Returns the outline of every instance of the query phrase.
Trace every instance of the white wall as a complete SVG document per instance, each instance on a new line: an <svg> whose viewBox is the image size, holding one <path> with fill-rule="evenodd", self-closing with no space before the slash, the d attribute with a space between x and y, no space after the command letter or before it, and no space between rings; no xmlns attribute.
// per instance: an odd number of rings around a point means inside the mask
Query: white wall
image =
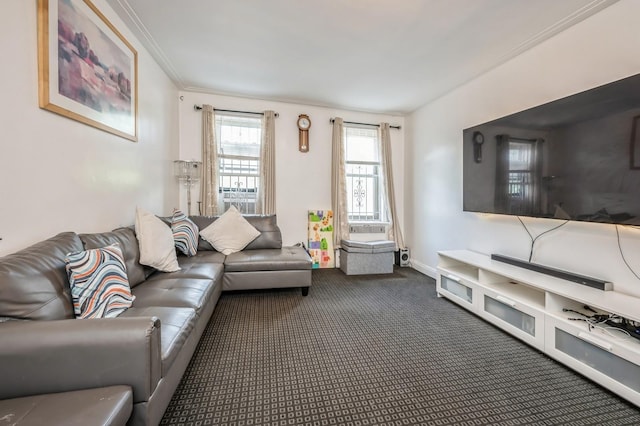
<svg viewBox="0 0 640 426"><path fill-rule="evenodd" d="M0 254L7 254L62 231L90 232L107 231L119 226L133 224L135 207L139 205L159 214L168 214L177 203L177 185L171 175L172 161L178 157L178 93L174 85L103 0L92 1L138 51L139 83L139 141L135 143L39 108L38 97L36 0L3 0L0 15L0 55L3 59L0 88L3 98L0 108Z"/></svg>
<svg viewBox="0 0 640 426"><path fill-rule="evenodd" d="M307 210L325 210L331 208L331 149L332 127L329 119L338 116L347 121L370 123L388 122L392 125L404 125L402 117L330 109L321 107L199 93L182 92L180 107L180 160L201 159L201 112L194 111L194 105L210 104L219 109L259 112L266 110L273 110L280 114L276 121L276 206L279 226L282 232L284 245L289 245L308 240L307 235ZM404 141L404 130L390 129L394 172L396 177L394 182L400 219L403 217L404 189L403 181ZM305 153L298 152L298 136L297 119L299 114L308 114L312 122L310 130L310 151ZM192 213L196 215L199 196L199 189L196 185L192 191ZM186 192L181 188L181 207L186 210Z"/></svg>
<svg viewBox="0 0 640 426"><path fill-rule="evenodd" d="M640 50L637 21L640 11L640 2L627 0L619 2L525 53L414 112L407 120L405 216L407 243L411 248L414 267L434 275L438 250L465 248L488 254L498 253L526 259L529 254L530 239L515 217L482 215L462 212L462 130L518 111L632 75L640 72L640 55L632 53ZM618 250L615 227L611 225L571 222L562 228L541 238L537 243L533 261L613 281L615 290L640 296L640 281L625 266ZM630 228L620 228L621 239L627 261L640 275L640 231ZM560 223L554 220L524 218L534 236Z"/></svg>

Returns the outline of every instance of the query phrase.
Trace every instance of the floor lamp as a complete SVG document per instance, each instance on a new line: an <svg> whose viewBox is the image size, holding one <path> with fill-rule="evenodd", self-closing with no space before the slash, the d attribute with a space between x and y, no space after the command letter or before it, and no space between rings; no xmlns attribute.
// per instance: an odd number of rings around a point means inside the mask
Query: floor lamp
<svg viewBox="0 0 640 426"><path fill-rule="evenodd" d="M174 163L174 174L180 181L184 183L187 189L187 195L188 215L191 215L191 188L193 184L199 181L200 177L201 162L197 161L192 161L176 160Z"/></svg>

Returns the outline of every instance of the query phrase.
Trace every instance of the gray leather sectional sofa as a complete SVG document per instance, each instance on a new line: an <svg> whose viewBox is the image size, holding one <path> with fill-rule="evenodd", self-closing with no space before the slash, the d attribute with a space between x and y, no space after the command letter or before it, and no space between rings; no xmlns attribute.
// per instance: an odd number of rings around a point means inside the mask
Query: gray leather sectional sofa
<svg viewBox="0 0 640 426"><path fill-rule="evenodd" d="M192 257L178 256L181 271L168 273L158 272L140 265L138 245L133 228L120 228L110 232L94 234L63 233L0 259L0 426L4 415L13 424L27 424L35 413L46 416L45 406L67 414L70 425L81 405L85 416L87 406L102 401L101 412L109 421L98 421L105 424L119 424L122 418L128 418L128 424L154 425L159 422L191 358L223 290L254 289L281 287L301 287L305 296L311 284L311 260L302 247L283 247L275 216L245 216L262 234L241 252L226 256L216 251L205 241L200 238L198 254ZM135 299L132 306L116 318L92 319L75 319L64 259L68 253L105 246L115 242L119 243L124 255L129 282ZM216 218L192 217L201 229ZM106 394L113 395L114 407L105 406L103 397L92 397ZM24 409L31 406L40 406L39 410Z"/></svg>

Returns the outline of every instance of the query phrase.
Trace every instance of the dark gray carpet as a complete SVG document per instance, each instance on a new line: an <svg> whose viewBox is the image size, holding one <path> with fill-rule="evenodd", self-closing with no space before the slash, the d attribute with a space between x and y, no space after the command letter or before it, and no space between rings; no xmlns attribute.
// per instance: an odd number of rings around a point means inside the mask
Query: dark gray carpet
<svg viewBox="0 0 640 426"><path fill-rule="evenodd" d="M301 297L299 289L230 293L223 294L193 359L164 416L162 425L416 425L523 425L640 425L639 409L447 300L436 298L434 281L408 268L399 268L391 275L347 277L339 270L315 270L309 297Z"/></svg>

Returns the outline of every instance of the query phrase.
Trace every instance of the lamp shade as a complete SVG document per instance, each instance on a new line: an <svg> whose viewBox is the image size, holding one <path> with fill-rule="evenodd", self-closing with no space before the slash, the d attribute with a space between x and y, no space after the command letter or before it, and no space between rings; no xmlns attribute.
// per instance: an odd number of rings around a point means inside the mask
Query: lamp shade
<svg viewBox="0 0 640 426"><path fill-rule="evenodd" d="M200 174L201 162L195 161L176 160L174 163L174 175L180 179L189 180L197 180L200 178Z"/></svg>

